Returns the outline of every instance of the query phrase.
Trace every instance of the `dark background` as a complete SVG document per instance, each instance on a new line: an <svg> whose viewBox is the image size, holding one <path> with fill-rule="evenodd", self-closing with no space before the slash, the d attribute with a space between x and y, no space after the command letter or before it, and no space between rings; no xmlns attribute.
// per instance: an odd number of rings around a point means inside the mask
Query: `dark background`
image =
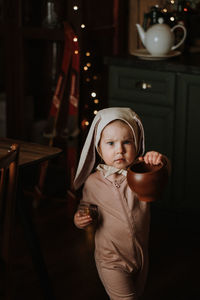
<svg viewBox="0 0 200 300"><path fill-rule="evenodd" d="M103 66L103 57L107 55L114 55L127 52L127 29L128 1L91 1L87 0L83 1L53 1L55 13L57 14L57 24L50 28L44 25L44 21L47 14L48 1L25 1L17 0L15 1L1 1L0 14L0 63L1 67L0 76L0 91L6 99L7 110L6 133L8 137L17 138L22 138L28 140L39 139L38 127L42 126L41 121L47 120L53 94L61 67L64 43L63 22L68 22L78 37L79 41L81 65L80 68L80 105L79 109L80 115L80 124L83 117L93 118L93 107L84 107L88 102L88 97L89 93L94 87L100 91L100 102L96 109L106 106L106 92L105 88L106 84ZM97 75L98 79L86 84L83 69L86 50L91 52L90 61L93 65L87 73L91 76ZM76 12L72 7L77 4L79 9ZM85 28L81 30L81 24L85 24ZM56 51L53 55L53 46Z"/></svg>
<svg viewBox="0 0 200 300"><path fill-rule="evenodd" d="M105 292L98 278L93 260L93 246L90 232L85 234L73 226L73 215L76 203L69 193L70 177L68 149L72 145L78 157L81 146L89 127L83 126L82 121L86 120L90 123L94 116L94 111L108 106L108 77L107 68L104 63L105 57L125 57L124 65L129 67L129 60L125 60L129 54L128 45L129 23L129 1L123 0L84 0L80 1L66 0L55 0L55 11L58 17L56 25L52 28L45 27L43 22L47 13L47 7L48 1L24 0L0 0L0 128L1 136L48 144L48 140L44 138L43 131L48 118L51 103L61 66L64 42L63 22L67 21L78 35L80 48L80 97L78 119L77 125L81 129L77 140L61 141L55 138L54 145L63 147L64 155L59 159L52 162L49 167L44 188L45 197L36 210L33 206L33 197L29 193L28 202L31 216L36 227L42 249L45 255L45 260L50 274L57 299L85 299L107 299ZM161 211L154 211L152 215L152 224L150 238L150 268L149 279L144 299L165 300L190 299L197 300L200 294L198 282L199 258L199 213L195 211L195 218L187 213L183 214L181 226L177 226L177 212ZM20 222L18 222L15 246L15 287L16 299L43 299L40 283L34 268ZM32 168L24 171L22 179L26 188L33 187L38 178L38 170ZM88 50L91 54L90 59L91 66L86 73L83 68L88 61L85 54ZM97 91L99 104L92 103L91 91ZM73 5L78 5L78 12L73 10ZM85 28L81 30L80 24L85 24ZM197 192L195 202L196 204L199 197ZM184 66L185 62L181 62L180 69ZM137 3L145 3L138 0ZM149 70L153 69L152 65Z"/></svg>

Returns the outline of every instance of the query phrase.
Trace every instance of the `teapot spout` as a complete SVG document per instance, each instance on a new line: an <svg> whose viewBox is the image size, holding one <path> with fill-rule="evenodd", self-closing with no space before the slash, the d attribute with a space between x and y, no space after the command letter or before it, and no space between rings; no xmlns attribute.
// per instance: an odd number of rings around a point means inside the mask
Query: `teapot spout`
<svg viewBox="0 0 200 300"><path fill-rule="evenodd" d="M140 39L141 39L141 41L146 48L145 41L145 34L146 34L144 30L140 24L136 24L136 27L138 31Z"/></svg>

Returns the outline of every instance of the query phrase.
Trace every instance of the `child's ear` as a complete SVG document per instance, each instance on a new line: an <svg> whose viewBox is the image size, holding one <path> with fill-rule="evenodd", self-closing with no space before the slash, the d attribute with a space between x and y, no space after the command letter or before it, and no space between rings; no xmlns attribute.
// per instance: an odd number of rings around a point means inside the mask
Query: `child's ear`
<svg viewBox="0 0 200 300"><path fill-rule="evenodd" d="M96 158L95 165L93 170L95 170L97 166L98 165L103 163L103 160L98 151L96 149L96 153L94 154L96 154Z"/></svg>
<svg viewBox="0 0 200 300"><path fill-rule="evenodd" d="M99 146L99 144L96 149L97 152L100 157L101 159L102 157L101 151Z"/></svg>

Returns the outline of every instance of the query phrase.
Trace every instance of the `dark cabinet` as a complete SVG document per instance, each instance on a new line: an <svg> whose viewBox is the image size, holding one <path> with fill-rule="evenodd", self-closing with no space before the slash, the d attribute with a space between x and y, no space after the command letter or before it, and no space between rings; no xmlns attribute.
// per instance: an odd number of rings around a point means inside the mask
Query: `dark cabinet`
<svg viewBox="0 0 200 300"><path fill-rule="evenodd" d="M182 211L186 211L189 213L194 211L198 213L200 212L199 190L200 175L199 171L200 167L199 148L200 150L200 119L199 115L200 109L200 75L182 74L178 74L177 79L177 86L178 94L177 92L176 119L174 147L174 190L176 209Z"/></svg>
<svg viewBox="0 0 200 300"><path fill-rule="evenodd" d="M126 68L115 66L110 66L109 71L109 106L125 106L130 107L141 117L145 132L145 138L146 150L156 150L168 156L171 160L173 156L174 123L174 105L175 75L171 73L155 72L148 70L143 70L135 68ZM155 203L156 205L168 208L170 205L170 183L162 202Z"/></svg>
<svg viewBox="0 0 200 300"><path fill-rule="evenodd" d="M200 168L199 150L200 144L200 116L199 118L200 104L199 98L200 92L200 76L198 75L183 73L174 70L168 71L166 70L162 71L162 65L155 67L144 67L144 63L139 64L135 67L127 62L118 64L111 61L108 65L109 82L108 83L108 100L109 106L127 106L132 108L135 112L139 114L143 122L146 138L146 151L153 150L157 150L169 157L172 165L172 172L168 187L162 200L153 205L158 208L176 215L175 219L180 214L184 216L200 214L200 203L199 198L198 185L200 178L199 172Z"/></svg>
<svg viewBox="0 0 200 300"><path fill-rule="evenodd" d="M109 70L109 106L130 106L141 116L146 134L146 148L153 151L155 148L171 157L172 157L172 151L174 112L174 99L175 79L175 75L170 73L154 72L144 70L111 66Z"/></svg>

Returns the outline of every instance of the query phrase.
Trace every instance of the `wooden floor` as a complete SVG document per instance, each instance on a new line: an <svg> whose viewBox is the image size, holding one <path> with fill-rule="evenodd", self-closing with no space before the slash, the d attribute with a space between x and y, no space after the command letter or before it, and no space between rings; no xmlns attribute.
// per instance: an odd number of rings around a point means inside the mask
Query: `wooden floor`
<svg viewBox="0 0 200 300"><path fill-rule="evenodd" d="M97 275L93 257L93 235L91 231L86 231L78 230L73 224L73 212L75 208L75 201L70 197L47 197L38 208L34 208L30 199L29 207L30 214L34 224L45 260L55 297L56 300L85 300L109 300ZM200 261L199 257L200 249L200 234L187 229L175 229L170 226L160 226L152 225L150 236L150 245L149 249L150 257L150 264L149 275L143 300L200 300L200 288L199 279ZM45 299L43 295L38 276L32 261L29 248L25 239L23 228L20 222L19 218L17 218L15 237L15 244L13 248L14 256L14 285L13 289L16 300L41 300Z"/></svg>

